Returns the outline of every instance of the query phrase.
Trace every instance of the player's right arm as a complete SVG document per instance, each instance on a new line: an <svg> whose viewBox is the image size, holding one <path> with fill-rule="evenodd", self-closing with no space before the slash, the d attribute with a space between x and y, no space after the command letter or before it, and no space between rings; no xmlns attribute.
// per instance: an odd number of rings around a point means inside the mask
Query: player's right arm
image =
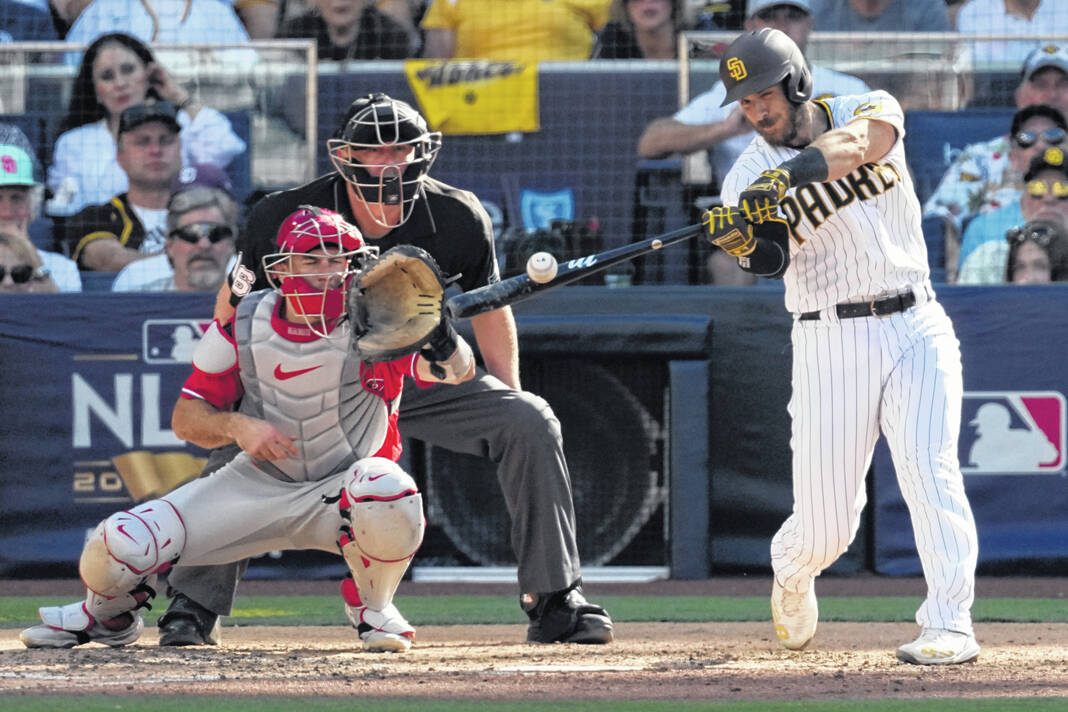
<svg viewBox="0 0 1068 712"><path fill-rule="evenodd" d="M245 452L254 458L262 460L276 460L298 455L298 451L289 437L281 433L266 421L232 411L223 411L204 400L184 395L178 399L172 414L172 429L177 437L207 449L214 448L234 442Z"/></svg>
<svg viewBox="0 0 1068 712"><path fill-rule="evenodd" d="M252 457L264 460L275 460L298 454L291 438L275 429L269 422L234 411L234 407L244 392L231 324L222 325L216 321L209 328L199 342L193 356L193 371L183 386L181 394L172 413L171 427L176 436L204 448L214 448L234 442Z"/></svg>

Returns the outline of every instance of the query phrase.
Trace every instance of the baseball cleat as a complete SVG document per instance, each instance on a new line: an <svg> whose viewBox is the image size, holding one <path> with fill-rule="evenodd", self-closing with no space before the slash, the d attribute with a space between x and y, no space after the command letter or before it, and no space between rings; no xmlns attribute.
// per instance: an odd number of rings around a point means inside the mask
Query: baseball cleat
<svg viewBox="0 0 1068 712"><path fill-rule="evenodd" d="M799 650L805 647L815 635L818 621L818 605L814 590L814 583L810 583L808 590L803 593L796 593L785 589L775 579L771 599L771 608L773 621L776 633L783 647L792 650Z"/></svg>
<svg viewBox="0 0 1068 712"><path fill-rule="evenodd" d="M114 647L121 647L134 642L141 636L144 628L143 620L139 614L126 613L108 621L100 621L92 620L88 628L81 630L68 630L61 627L60 607L40 608L39 614L44 623L28 628L21 632L20 639L27 648L69 648L91 642L95 642Z"/></svg>
<svg viewBox="0 0 1068 712"><path fill-rule="evenodd" d="M182 593L175 593L166 613L158 621L160 632L159 646L219 645L220 640L220 623L219 616Z"/></svg>
<svg viewBox="0 0 1068 712"><path fill-rule="evenodd" d="M594 644L607 644L613 641L613 623L607 611L602 607L588 602L584 597L580 579L566 589L546 594L520 594L520 604L530 620L527 635L527 642L543 644L557 643Z"/></svg>
<svg viewBox="0 0 1068 712"><path fill-rule="evenodd" d="M944 665L964 663L974 661L979 655L980 647L973 635L943 629L925 628L914 642L905 644L898 648L897 658L903 662L920 665Z"/></svg>
<svg viewBox="0 0 1068 712"><path fill-rule="evenodd" d="M410 649L416 631L400 613L394 604L390 603L385 609L378 611L362 606L355 607L346 603L344 607L346 615L351 625L356 629L363 644L363 650L370 652L405 652Z"/></svg>

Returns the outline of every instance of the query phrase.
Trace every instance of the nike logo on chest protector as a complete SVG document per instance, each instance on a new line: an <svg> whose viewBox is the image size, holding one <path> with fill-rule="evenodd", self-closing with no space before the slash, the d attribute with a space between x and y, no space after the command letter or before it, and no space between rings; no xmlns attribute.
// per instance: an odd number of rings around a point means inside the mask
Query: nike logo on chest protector
<svg viewBox="0 0 1068 712"><path fill-rule="evenodd" d="M289 371L284 371L280 362L275 368L274 373L274 377L279 380L287 380L315 370L321 367L321 364L306 368Z"/></svg>

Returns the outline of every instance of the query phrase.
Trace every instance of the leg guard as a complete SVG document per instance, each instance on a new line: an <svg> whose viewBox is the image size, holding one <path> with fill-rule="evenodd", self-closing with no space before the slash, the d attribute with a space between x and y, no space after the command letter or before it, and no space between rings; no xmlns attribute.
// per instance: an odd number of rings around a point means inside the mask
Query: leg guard
<svg viewBox="0 0 1068 712"><path fill-rule="evenodd" d="M413 556L421 544L425 527L421 496L413 479L395 463L385 458L364 458L353 465L339 504L342 516L349 523L342 528L338 544L356 583L363 605L380 612L388 606Z"/></svg>

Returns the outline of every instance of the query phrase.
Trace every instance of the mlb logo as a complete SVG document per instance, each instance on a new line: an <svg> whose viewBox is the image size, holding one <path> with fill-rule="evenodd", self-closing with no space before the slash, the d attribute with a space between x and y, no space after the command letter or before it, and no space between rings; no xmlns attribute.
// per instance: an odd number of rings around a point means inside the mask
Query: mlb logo
<svg viewBox="0 0 1068 712"><path fill-rule="evenodd" d="M194 350L212 322L192 319L150 319L142 323L142 356L145 363L152 364L191 364Z"/></svg>
<svg viewBox="0 0 1068 712"><path fill-rule="evenodd" d="M1056 392L995 391L991 392L968 392L964 394L959 456L962 472L966 474L1058 474L1065 469L1066 417L1066 400L1063 394Z"/></svg>

